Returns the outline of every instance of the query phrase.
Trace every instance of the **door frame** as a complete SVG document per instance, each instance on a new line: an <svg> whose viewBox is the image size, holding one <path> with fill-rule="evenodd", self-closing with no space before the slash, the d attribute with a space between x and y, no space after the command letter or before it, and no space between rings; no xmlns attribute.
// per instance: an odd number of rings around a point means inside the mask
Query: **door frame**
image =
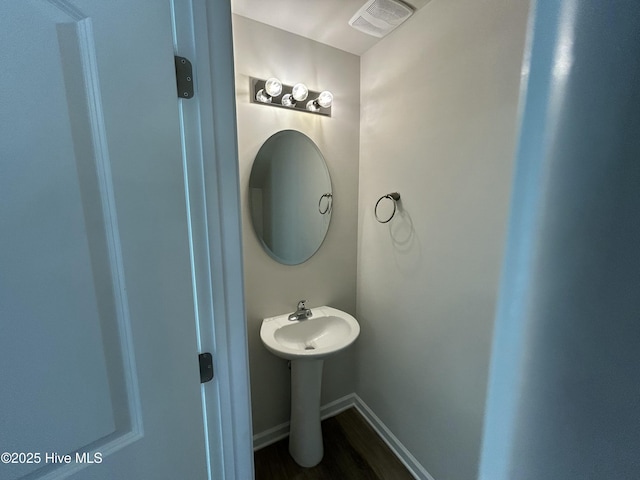
<svg viewBox="0 0 640 480"><path fill-rule="evenodd" d="M196 22L195 27L196 46L207 46L210 60L208 72L201 66L198 77L201 103L206 89L210 103L206 106L211 110L213 125L201 120L202 132L213 132L213 140L203 152L204 158L212 158L213 162L204 164L204 189L210 202L209 215L210 261L213 283L215 344L218 354L216 358L220 392L220 412L225 479L245 480L254 476L248 351L244 291L240 188L239 178L232 26L230 1L208 0L194 0L195 19L206 20L206 30Z"/></svg>
<svg viewBox="0 0 640 480"><path fill-rule="evenodd" d="M201 385L210 478L246 480L254 477L249 372L244 290L236 110L231 9L230 0L171 0L174 17L174 43L177 55L188 57L193 63L195 95L191 100L180 100L185 181L189 214L192 270L198 333L199 351L212 351L214 359L214 381Z"/></svg>

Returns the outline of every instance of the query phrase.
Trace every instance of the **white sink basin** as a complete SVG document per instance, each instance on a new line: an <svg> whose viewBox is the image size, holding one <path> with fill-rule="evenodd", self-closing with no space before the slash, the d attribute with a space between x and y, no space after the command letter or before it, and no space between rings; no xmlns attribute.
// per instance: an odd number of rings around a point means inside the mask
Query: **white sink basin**
<svg viewBox="0 0 640 480"><path fill-rule="evenodd" d="M353 316L331 307L324 306L311 309L312 316L303 320L288 320L289 314L263 319L260 335L263 342L267 349L279 357L291 360L300 359L316 359L323 358L344 349L356 340L360 331L359 325Z"/></svg>

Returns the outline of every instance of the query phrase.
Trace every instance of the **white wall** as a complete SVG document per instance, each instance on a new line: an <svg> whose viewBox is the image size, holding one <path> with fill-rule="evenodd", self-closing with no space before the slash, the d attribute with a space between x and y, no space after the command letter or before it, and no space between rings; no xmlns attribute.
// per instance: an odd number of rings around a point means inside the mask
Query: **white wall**
<svg viewBox="0 0 640 480"><path fill-rule="evenodd" d="M295 310L298 300L307 299L310 307L328 304L355 315L357 210L359 140L359 57L239 16L233 17L240 175L243 210L243 231L246 305L247 313L254 433L259 433L289 420L289 404L290 380L286 362L266 351L259 338L260 325L263 318ZM252 163L262 143L274 133L284 129L298 130L310 137L323 153L331 176L334 198L332 218L326 239L316 254L306 262L297 266L287 266L276 263L264 251L256 237L250 221L248 184ZM275 76L288 85L303 82L314 91L329 90L334 94L333 116L330 118L249 103L249 76L260 78ZM354 349L349 349L325 362L322 403L326 403L354 391Z"/></svg>
<svg viewBox="0 0 640 480"><path fill-rule="evenodd" d="M398 29L361 57L361 119L357 310L362 329L358 347L356 391L436 480L470 480L477 476L492 328L505 233L516 133L518 91L529 2L522 0L434 0ZM396 190L402 195L402 210L390 224L378 224L373 217L373 207L379 196Z"/></svg>

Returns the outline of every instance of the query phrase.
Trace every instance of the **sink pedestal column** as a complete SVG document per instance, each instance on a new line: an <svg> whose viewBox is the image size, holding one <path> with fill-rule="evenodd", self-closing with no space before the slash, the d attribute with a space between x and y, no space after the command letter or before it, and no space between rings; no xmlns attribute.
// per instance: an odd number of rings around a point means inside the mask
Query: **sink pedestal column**
<svg viewBox="0 0 640 480"><path fill-rule="evenodd" d="M320 399L323 363L323 359L296 359L291 361L291 413L289 447L289 451L294 460L302 467L313 467L321 461L323 456L323 446L320 416Z"/></svg>

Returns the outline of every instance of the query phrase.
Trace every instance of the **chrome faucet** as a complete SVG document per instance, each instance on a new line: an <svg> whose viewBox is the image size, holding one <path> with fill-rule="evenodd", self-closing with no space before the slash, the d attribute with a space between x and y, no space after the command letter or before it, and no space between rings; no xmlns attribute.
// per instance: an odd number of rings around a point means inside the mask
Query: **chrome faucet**
<svg viewBox="0 0 640 480"><path fill-rule="evenodd" d="M298 302L297 311L289 315L288 319L291 321L301 320L305 320L312 316L312 311L306 308L306 300L302 300Z"/></svg>

